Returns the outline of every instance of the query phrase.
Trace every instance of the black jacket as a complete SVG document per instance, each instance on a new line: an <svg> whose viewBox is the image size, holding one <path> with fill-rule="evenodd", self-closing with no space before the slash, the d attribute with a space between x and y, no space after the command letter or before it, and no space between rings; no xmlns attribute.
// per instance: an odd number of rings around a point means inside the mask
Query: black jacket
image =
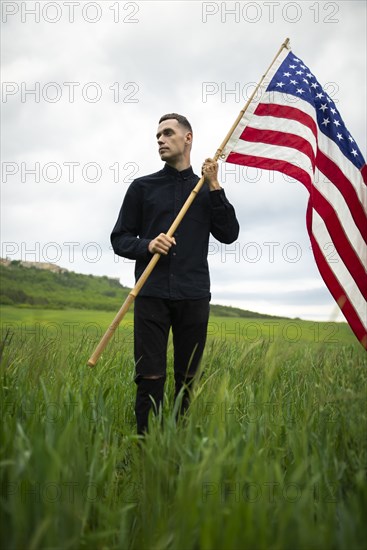
<svg viewBox="0 0 367 550"><path fill-rule="evenodd" d="M140 295L172 299L194 299L210 297L210 282L207 258L210 232L219 242L230 244L238 238L239 228L234 209L225 196L224 190L212 191L204 184L175 233L176 246L172 246L168 255L161 257L147 281L141 290ZM166 164L163 169L156 173L135 179L127 190L116 224L111 235L111 243L116 254L136 261L135 274L137 281L152 257L148 249L149 242L160 234L167 232L182 206L199 179L193 172L191 167L180 172Z"/></svg>

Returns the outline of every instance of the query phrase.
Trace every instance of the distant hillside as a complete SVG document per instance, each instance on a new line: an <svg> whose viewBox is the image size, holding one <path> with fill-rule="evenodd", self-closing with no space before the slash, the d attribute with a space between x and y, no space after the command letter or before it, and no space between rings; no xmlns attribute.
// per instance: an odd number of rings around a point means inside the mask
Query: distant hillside
<svg viewBox="0 0 367 550"><path fill-rule="evenodd" d="M66 309L71 308L110 311L117 311L129 293L130 289L124 286L116 279L105 276L84 275L72 272L53 264L30 262L12 261L0 259L0 304L21 307L28 307L44 309ZM218 316L248 318L273 318L275 317L233 307L211 304L211 313Z"/></svg>
<svg viewBox="0 0 367 550"><path fill-rule="evenodd" d="M130 289L121 285L119 281L105 276L99 276L79 274L61 268L52 271L47 267L42 267L43 264L28 266L26 262L15 261L11 262L6 266L2 260L0 267L0 303L21 307L36 307L50 309L63 309L70 308L103 310L107 311L118 310L128 294Z"/></svg>
<svg viewBox="0 0 367 550"><path fill-rule="evenodd" d="M211 314L213 315L225 317L244 318L261 318L263 319L267 318L272 319L277 318L281 319L285 319L288 317L277 317L273 315L263 314L260 313L233 307L229 306L225 306L213 304L211 304L210 309Z"/></svg>

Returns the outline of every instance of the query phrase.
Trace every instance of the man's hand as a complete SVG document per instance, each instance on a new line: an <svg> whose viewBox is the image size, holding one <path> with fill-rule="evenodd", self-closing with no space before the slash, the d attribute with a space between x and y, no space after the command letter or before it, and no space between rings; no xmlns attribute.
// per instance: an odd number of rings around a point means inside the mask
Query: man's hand
<svg viewBox="0 0 367 550"><path fill-rule="evenodd" d="M148 248L149 252L153 254L158 253L162 255L167 255L172 245L176 245L176 241L175 241L174 237L168 237L166 234L162 233L159 235L149 243Z"/></svg>
<svg viewBox="0 0 367 550"><path fill-rule="evenodd" d="M206 158L202 166L202 175L204 176L205 180L209 187L210 191L218 190L222 188L219 183L217 178L218 170L218 163L214 160L210 158Z"/></svg>

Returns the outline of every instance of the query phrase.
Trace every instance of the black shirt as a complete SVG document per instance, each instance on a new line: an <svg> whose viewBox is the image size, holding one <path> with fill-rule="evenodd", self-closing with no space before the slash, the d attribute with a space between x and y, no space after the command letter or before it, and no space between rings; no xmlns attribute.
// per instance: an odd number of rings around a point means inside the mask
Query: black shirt
<svg viewBox="0 0 367 550"><path fill-rule="evenodd" d="M172 246L167 256L162 255L142 289L140 295L172 299L196 299L210 297L210 282L207 258L210 232L219 242L230 244L238 238L239 227L233 206L228 202L223 189L212 191L204 184L182 221L174 235L177 244ZM127 190L116 224L111 235L111 243L116 254L136 261L135 274L137 281L152 257L148 249L149 242L161 233L166 233L192 190L200 178L194 173L191 167L180 172L167 164L158 172L135 179Z"/></svg>

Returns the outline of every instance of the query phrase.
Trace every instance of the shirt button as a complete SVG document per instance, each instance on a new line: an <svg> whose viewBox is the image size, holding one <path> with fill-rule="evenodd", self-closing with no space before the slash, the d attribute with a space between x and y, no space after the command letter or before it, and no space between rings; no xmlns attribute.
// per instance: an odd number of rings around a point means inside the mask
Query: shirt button
<svg viewBox="0 0 367 550"><path fill-rule="evenodd" d="M176 252L173 252L173 256L176 256Z"/></svg>

